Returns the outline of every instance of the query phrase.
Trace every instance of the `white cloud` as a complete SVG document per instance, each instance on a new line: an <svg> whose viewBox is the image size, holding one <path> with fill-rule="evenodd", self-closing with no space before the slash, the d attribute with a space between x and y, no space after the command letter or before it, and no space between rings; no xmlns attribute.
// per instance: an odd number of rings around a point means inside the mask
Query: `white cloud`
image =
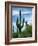
<svg viewBox="0 0 38 46"><path fill-rule="evenodd" d="M32 12L28 11L25 11L21 12L21 14L30 14Z"/></svg>
<svg viewBox="0 0 38 46"><path fill-rule="evenodd" d="M13 10L12 13L12 15L19 15L19 11L15 10Z"/></svg>
<svg viewBox="0 0 38 46"><path fill-rule="evenodd" d="M32 25L32 21L28 21L29 26L31 23Z"/></svg>
<svg viewBox="0 0 38 46"><path fill-rule="evenodd" d="M17 11L18 10L13 10L12 13L12 15L19 15L19 10ZM28 11L21 11L22 16L24 14L30 14L32 12Z"/></svg>

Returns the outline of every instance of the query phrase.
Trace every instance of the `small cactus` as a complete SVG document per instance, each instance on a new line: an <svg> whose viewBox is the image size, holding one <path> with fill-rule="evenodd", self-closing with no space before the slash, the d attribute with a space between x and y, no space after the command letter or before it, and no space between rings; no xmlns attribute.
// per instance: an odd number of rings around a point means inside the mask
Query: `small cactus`
<svg viewBox="0 0 38 46"><path fill-rule="evenodd" d="M14 25L13 27L13 33L14 31Z"/></svg>
<svg viewBox="0 0 38 46"><path fill-rule="evenodd" d="M27 27L27 21L25 22L26 24Z"/></svg>

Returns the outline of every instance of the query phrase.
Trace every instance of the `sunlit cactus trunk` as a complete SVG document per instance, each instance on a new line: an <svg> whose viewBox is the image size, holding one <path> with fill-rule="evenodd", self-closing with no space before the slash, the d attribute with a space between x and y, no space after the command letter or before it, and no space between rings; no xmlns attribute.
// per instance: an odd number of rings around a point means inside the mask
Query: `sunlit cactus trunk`
<svg viewBox="0 0 38 46"><path fill-rule="evenodd" d="M17 17L16 25L19 30L19 37L21 37L21 29L23 28L24 24L24 19L23 17L23 21L22 23L21 21L21 10L19 15L20 17L19 21ZM22 24L21 26L21 22ZM20 23L19 22L20 20Z"/></svg>

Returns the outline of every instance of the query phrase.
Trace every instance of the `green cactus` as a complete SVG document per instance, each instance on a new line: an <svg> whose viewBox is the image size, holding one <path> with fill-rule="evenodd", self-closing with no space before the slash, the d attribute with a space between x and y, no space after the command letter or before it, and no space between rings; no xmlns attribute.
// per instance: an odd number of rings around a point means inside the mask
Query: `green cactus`
<svg viewBox="0 0 38 46"><path fill-rule="evenodd" d="M20 12L20 16L19 14L20 18L19 20L17 16L17 18L16 25L19 30L20 36L21 34L21 29L23 28L24 24L24 17L23 19L22 26L21 23L21 10ZM19 22L20 20L20 24Z"/></svg>
<svg viewBox="0 0 38 46"><path fill-rule="evenodd" d="M13 33L14 31L14 25L13 27Z"/></svg>
<svg viewBox="0 0 38 46"><path fill-rule="evenodd" d="M25 24L26 22L26 27L28 25L26 20Z"/></svg>

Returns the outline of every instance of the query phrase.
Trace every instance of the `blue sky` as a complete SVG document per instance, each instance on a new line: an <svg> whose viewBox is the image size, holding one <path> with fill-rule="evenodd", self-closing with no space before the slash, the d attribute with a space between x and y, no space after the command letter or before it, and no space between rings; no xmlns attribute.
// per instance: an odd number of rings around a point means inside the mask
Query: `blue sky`
<svg viewBox="0 0 38 46"><path fill-rule="evenodd" d="M16 31L16 27L17 29L16 24L17 16L19 20L19 12L21 9L21 21L24 17L26 23L26 21L28 21L28 24L32 23L32 8L30 7L23 7L25 8L21 7L12 7L12 26L14 26L15 33Z"/></svg>

